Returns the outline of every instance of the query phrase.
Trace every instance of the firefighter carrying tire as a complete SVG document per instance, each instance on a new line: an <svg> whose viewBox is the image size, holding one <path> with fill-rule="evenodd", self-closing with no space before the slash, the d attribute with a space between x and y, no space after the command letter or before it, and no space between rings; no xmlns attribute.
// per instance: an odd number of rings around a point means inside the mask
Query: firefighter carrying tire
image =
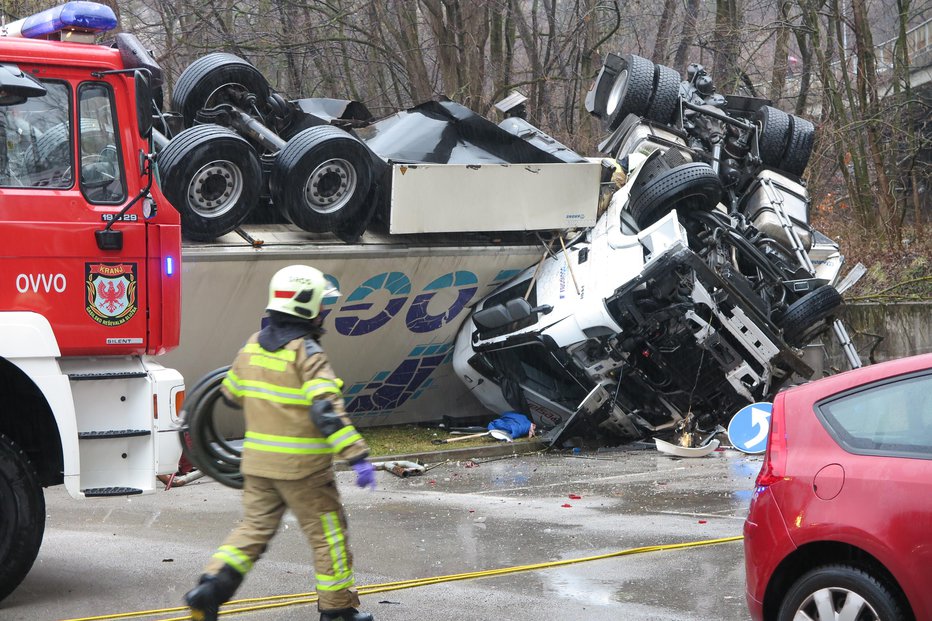
<svg viewBox="0 0 932 621"><path fill-rule="evenodd" d="M194 241L209 241L230 232L243 223L259 199L263 177L258 157L253 147L244 139L229 129L214 125L198 125L180 133L160 152L157 160L161 189L171 204L180 212L183 234Z"/></svg>
<svg viewBox="0 0 932 621"><path fill-rule="evenodd" d="M37 557L45 528L45 501L35 468L20 447L12 439L0 433L0 499L4 499L0 506L0 601L10 594L24 579Z"/></svg>
<svg viewBox="0 0 932 621"><path fill-rule="evenodd" d="M231 104L251 114L258 112L261 116L267 114L271 89L264 75L251 64L239 57L228 53L218 52L205 55L192 62L181 74L173 90L171 99L172 109L182 115L185 127L193 127L199 110L212 108L222 104Z"/></svg>
<svg viewBox="0 0 932 621"><path fill-rule="evenodd" d="M273 203L288 220L304 230L319 233L339 230L362 214L373 180L371 156L366 146L352 134L332 126L316 126L304 130L295 135L277 155L271 174L270 186Z"/></svg>

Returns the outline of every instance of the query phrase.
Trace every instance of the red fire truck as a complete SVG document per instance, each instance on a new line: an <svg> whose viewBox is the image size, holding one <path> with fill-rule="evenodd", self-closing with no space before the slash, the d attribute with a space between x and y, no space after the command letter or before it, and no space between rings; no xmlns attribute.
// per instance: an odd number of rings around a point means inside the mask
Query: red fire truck
<svg viewBox="0 0 932 621"><path fill-rule="evenodd" d="M174 348L179 341L181 232L178 215L157 189L151 164L151 101L162 77L158 65L135 37L121 32L112 47L93 44L97 33L114 28L117 20L109 8L88 2L72 2L3 27L0 33L0 394L0 600L11 592L30 570L41 544L45 518L43 487L63 484L75 498L143 494L155 490L156 475L174 472L180 456L179 413L184 391L182 375L147 358Z"/></svg>

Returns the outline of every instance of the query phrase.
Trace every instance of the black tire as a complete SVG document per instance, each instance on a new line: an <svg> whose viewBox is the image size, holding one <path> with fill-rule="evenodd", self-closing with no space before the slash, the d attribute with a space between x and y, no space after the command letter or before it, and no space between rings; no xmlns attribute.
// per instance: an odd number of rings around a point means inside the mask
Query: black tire
<svg viewBox="0 0 932 621"><path fill-rule="evenodd" d="M295 135L278 154L272 170L270 185L273 202L285 217L300 228L312 232L334 232L359 216L365 203L372 181L372 167L369 151L363 143L349 133L332 126L317 126L302 131Z"/></svg>
<svg viewBox="0 0 932 621"><path fill-rule="evenodd" d="M904 621L907 617L897 598L883 581L866 570L846 565L828 565L811 570L805 574L792 585L781 603L777 619L781 621L791 621L795 618L803 618L799 613L808 614L804 618L820 621L828 621L822 617L813 600L816 594L827 596L827 600L831 602L832 612L831 619L836 619L836 615L846 603L850 595L856 595L863 599L860 612L855 618L859 621Z"/></svg>
<svg viewBox="0 0 932 621"><path fill-rule="evenodd" d="M643 229L656 222L675 208L681 217L692 211L711 211L720 201L723 189L721 181L713 169L705 163L686 163L660 173L645 183L634 185L629 198L629 209L638 226Z"/></svg>
<svg viewBox="0 0 932 621"><path fill-rule="evenodd" d="M24 452L6 435L0 434L0 601L9 595L23 580L31 568L37 556L44 532L45 522L45 503L41 485L35 469Z"/></svg>
<svg viewBox="0 0 932 621"><path fill-rule="evenodd" d="M243 477L240 471L242 453L240 449L228 441L224 435L218 431L215 419L215 408L222 399L221 385L230 367L226 366L214 370L200 379L186 398L182 414L190 445L181 434L182 451L189 461L199 470L226 486L236 489L243 489Z"/></svg>
<svg viewBox="0 0 932 621"><path fill-rule="evenodd" d="M654 65L651 61L633 54L624 56L624 67L615 80L613 84L606 103L606 113L609 119L609 128L615 130L629 113L642 117L647 114L654 89Z"/></svg>
<svg viewBox="0 0 932 621"><path fill-rule="evenodd" d="M654 82L653 95L646 114L648 118L654 121L665 124L671 123L678 107L681 76L677 71L662 65L656 65Z"/></svg>
<svg viewBox="0 0 932 621"><path fill-rule="evenodd" d="M182 115L185 127L190 127L194 125L197 112L203 108L214 107L222 103L232 104L251 113L251 105L257 106L261 112L266 111L267 103L271 90L266 78L251 64L239 57L229 53L217 52L200 57L189 65L180 75L172 93L172 109ZM254 103L249 102L254 96Z"/></svg>
<svg viewBox="0 0 932 621"><path fill-rule="evenodd" d="M808 293L790 305L779 323L783 330L783 338L789 344L795 347L802 347L823 331L829 328L829 323L824 321L832 316L844 303L841 295L832 285L824 285Z"/></svg>
<svg viewBox="0 0 932 621"><path fill-rule="evenodd" d="M608 115L606 111L608 97L614 83L624 66L624 60L619 56L613 53L609 53L598 74L595 82L585 98L584 105L587 112L599 119L608 120Z"/></svg>
<svg viewBox="0 0 932 621"><path fill-rule="evenodd" d="M809 161L812 151L815 134L815 129L813 124L807 120L797 116L789 115L790 125L787 142L781 161L780 168L785 171L797 176L802 175Z"/></svg>
<svg viewBox="0 0 932 621"><path fill-rule="evenodd" d="M790 129L790 116L781 110L770 106L763 106L756 112L756 118L760 128L758 140L760 156L763 163L768 166L780 167L783 160Z"/></svg>
<svg viewBox="0 0 932 621"><path fill-rule="evenodd" d="M180 133L159 153L157 162L161 189L169 201L180 213L183 234L194 241L210 241L233 230L247 218L259 198L262 180L262 173L257 154L248 142L231 130L216 125L198 125Z"/></svg>

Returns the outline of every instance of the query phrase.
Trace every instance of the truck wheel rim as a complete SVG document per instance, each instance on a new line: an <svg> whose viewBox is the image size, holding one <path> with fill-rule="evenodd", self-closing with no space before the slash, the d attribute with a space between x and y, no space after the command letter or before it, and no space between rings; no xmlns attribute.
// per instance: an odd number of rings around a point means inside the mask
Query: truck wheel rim
<svg viewBox="0 0 932 621"><path fill-rule="evenodd" d="M234 207L242 194L244 183L243 176L240 168L231 162L224 160L217 160L209 163L201 168L193 177L188 187L188 204L194 213L202 217L215 218L228 212Z"/></svg>
<svg viewBox="0 0 932 621"><path fill-rule="evenodd" d="M330 159L320 164L310 175L304 189L304 194L307 205L313 210L319 213L331 213L342 209L351 199L355 192L357 184L357 177L355 167L348 161L344 159Z"/></svg>
<svg viewBox="0 0 932 621"><path fill-rule="evenodd" d="M610 92L609 93L606 105L606 110L609 115L611 115L615 113L619 106L622 98L622 94L625 88L628 76L628 70L624 69L618 74Z"/></svg>
<svg viewBox="0 0 932 621"><path fill-rule="evenodd" d="M816 591L811 594L802 602L797 613L797 619L800 613L810 614L808 618L818 621L828 621L836 619L839 612L843 609L848 613L857 611L856 615L849 617L873 621L879 621L879 616L872 606L859 594L846 588L836 587L828 587Z"/></svg>

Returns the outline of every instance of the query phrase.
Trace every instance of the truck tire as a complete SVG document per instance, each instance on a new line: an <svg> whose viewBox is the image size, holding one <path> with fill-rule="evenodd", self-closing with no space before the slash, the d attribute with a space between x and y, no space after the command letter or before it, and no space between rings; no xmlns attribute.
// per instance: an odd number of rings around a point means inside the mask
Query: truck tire
<svg viewBox="0 0 932 621"><path fill-rule="evenodd" d="M673 209L677 209L681 216L695 210L710 211L715 208L721 197L723 189L721 181L713 169L705 163L686 163L674 167L652 178L645 183L636 185L632 188L629 200L630 205L629 210L640 228L645 228L656 222Z"/></svg>
<svg viewBox="0 0 932 621"><path fill-rule="evenodd" d="M603 120L608 120L607 103L610 92L615 81L625 65L623 58L613 53L608 53L602 67L599 72L593 86L587 94L584 103L585 108L591 115Z"/></svg>
<svg viewBox="0 0 932 621"><path fill-rule="evenodd" d="M38 553L44 532L45 520L45 505L43 493L35 469L24 452L6 435L0 433L0 601L10 594L27 575Z"/></svg>
<svg viewBox="0 0 932 621"><path fill-rule="evenodd" d="M756 119L760 128L758 139L759 151L762 162L767 166L780 167L783 159L790 129L790 116L781 110L770 106L763 106L756 112Z"/></svg>
<svg viewBox="0 0 932 621"><path fill-rule="evenodd" d="M655 67L651 61L633 54L629 54L624 57L624 68L614 81L606 103L606 112L609 117L609 128L615 130L629 113L642 117L647 114L651 98L654 91L654 81Z"/></svg>
<svg viewBox="0 0 932 621"><path fill-rule="evenodd" d="M332 126L317 126L303 130L293 137L278 154L271 174L270 185L273 202L285 217L300 228L310 232L333 232L359 216L364 205L372 182L370 155L364 144L349 133Z"/></svg>
<svg viewBox="0 0 932 621"><path fill-rule="evenodd" d="M229 129L214 125L198 125L180 133L159 153L157 162L161 189L169 201L180 213L183 234L191 240L209 241L232 231L244 221L258 201L262 180L262 173L258 157L253 147L244 139Z"/></svg>
<svg viewBox="0 0 932 621"><path fill-rule="evenodd" d="M681 77L679 73L673 69L662 65L655 65L655 72L653 94L646 115L651 120L664 124L668 124L672 121L678 106Z"/></svg>
<svg viewBox="0 0 932 621"><path fill-rule="evenodd" d="M779 323L783 330L783 338L789 344L795 347L802 347L823 331L829 327L825 320L832 316L843 304L843 299L840 293L831 285L823 285L805 295L789 306Z"/></svg>
<svg viewBox="0 0 932 621"><path fill-rule="evenodd" d="M794 175L798 176L802 175L809 161L814 143L815 129L813 124L807 120L794 115L789 115L789 125L788 138L780 166L781 169Z"/></svg>
<svg viewBox="0 0 932 621"><path fill-rule="evenodd" d="M210 108L225 103L234 105L249 112L256 106L262 113L267 106L267 101L271 93L271 89L265 77L251 64L239 57L229 53L217 52L200 57L189 65L178 78L171 97L172 109L182 115L185 127L193 126L198 111L204 108Z"/></svg>

